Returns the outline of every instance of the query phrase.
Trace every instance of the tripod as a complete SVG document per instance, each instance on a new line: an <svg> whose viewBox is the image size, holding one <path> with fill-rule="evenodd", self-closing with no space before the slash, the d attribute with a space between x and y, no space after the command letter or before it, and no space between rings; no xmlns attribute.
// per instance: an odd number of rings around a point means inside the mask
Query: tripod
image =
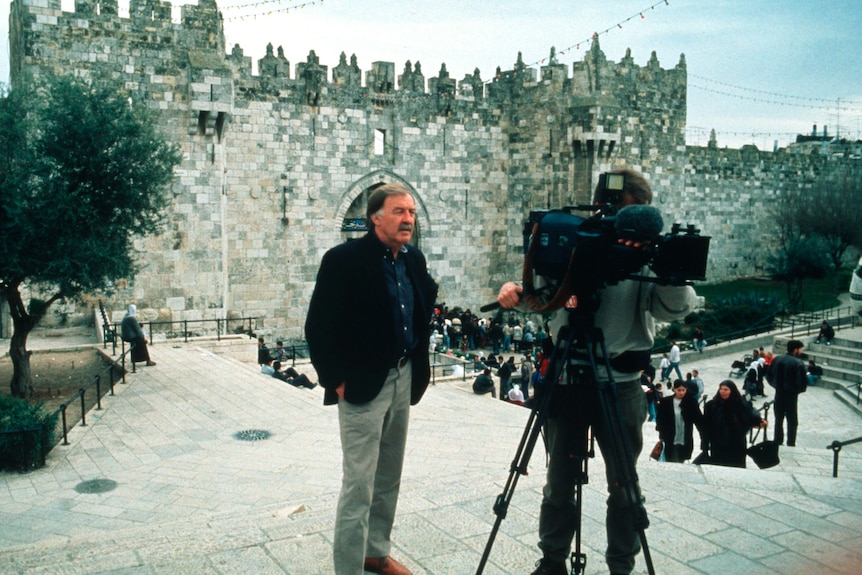
<svg viewBox="0 0 862 575"><path fill-rule="evenodd" d="M602 330L594 325L594 310L599 306L592 300L590 307L567 309L568 323L561 329L546 372L542 391L536 399L518 446L503 492L497 496L493 508L496 518L483 553L476 575L482 574L500 526L506 515L520 476L526 475L528 464L543 426L548 418L554 392L566 371L570 384L591 385L598 404L599 422L602 426L604 438L603 453L608 460L606 464L617 471L614 489L618 489L623 508L631 513L650 575L655 574L645 534L649 522L640 492L633 454L621 418L616 386L613 380ZM586 431L588 424L582 426L584 432L583 443L571 454L580 467L576 482L575 546L571 559L573 575L582 573L586 565L586 556L581 550L581 512L582 485L587 482L587 460L593 450L587 448ZM597 357L602 359L607 379L598 378ZM572 361L579 364L578 374L568 372L574 371Z"/></svg>

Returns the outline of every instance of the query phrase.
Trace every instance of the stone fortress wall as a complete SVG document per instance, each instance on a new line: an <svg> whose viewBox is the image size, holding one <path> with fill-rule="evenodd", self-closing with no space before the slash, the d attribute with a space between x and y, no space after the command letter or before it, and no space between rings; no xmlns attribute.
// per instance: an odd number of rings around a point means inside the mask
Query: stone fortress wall
<svg viewBox="0 0 862 575"><path fill-rule="evenodd" d="M176 174L168 229L160 236L136 244L147 267L106 306L117 311L135 301L144 319L174 320L245 316L265 317L267 331L299 339L317 269L324 250L361 233L353 224L362 217L368 190L381 183L400 181L413 191L419 207L417 240L441 286L440 302L474 308L493 299L500 284L519 275L523 258L522 224L530 210L588 202L599 173L627 164L648 175L668 229L671 222L693 223L712 239L708 277L713 281L761 274L770 242L764 207L790 189L807 188L824 172L853 169L850 161L785 149L774 152L685 145L687 74L684 54L673 68L662 68L655 53L640 67L628 52L618 63L607 60L597 40L571 70L551 56L539 70L525 66L519 55L512 69L483 78L478 70L458 81L442 66L435 76L426 78L419 62L407 62L399 72L392 62L374 62L362 71L355 55L330 68L313 53L293 65L271 44L252 75L252 61L238 45L226 52L222 17L214 0L181 7L181 23L171 23L169 2L131 0L129 17L119 17L116 0L77 0L74 14L61 11L60 0L13 0L9 19L12 80L25 69L38 74L70 74L119 82L136 102L157 111L162 132L182 147L183 161Z"/></svg>

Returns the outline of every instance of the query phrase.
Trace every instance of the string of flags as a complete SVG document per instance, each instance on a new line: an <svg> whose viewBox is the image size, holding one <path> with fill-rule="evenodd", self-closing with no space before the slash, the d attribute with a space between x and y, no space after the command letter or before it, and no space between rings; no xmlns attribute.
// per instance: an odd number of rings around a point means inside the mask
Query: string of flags
<svg viewBox="0 0 862 575"><path fill-rule="evenodd" d="M717 137L735 137L740 136L756 138L783 138L794 139L800 132L764 132L742 131L718 130L695 126L688 126L685 128L687 136L686 140L696 139L707 137L714 131Z"/></svg>
<svg viewBox="0 0 862 575"><path fill-rule="evenodd" d="M642 20L646 18L645 14L657 7L664 6L669 6L669 0L658 0L634 14L599 32L595 32L589 37L573 44L558 51L558 55L563 56L572 50L579 51L582 45L588 46L596 39L618 29L622 29L624 25L634 20ZM300 4L296 4L235 16L226 17L224 21L243 21L277 14L288 13L292 10L300 9L317 4L323 5L324 0L308 0ZM243 10L284 4L285 0L259 0L250 3L224 6L222 10ZM547 57L527 65L530 66L543 65L548 61Z"/></svg>
<svg viewBox="0 0 862 575"><path fill-rule="evenodd" d="M688 74L692 78L727 89L712 88L694 83L689 82L689 87L721 95L729 96L750 101L784 106L822 110L838 109L843 112L853 112L862 113L862 103L847 100L843 98L832 99L808 97L767 91L739 86L693 74Z"/></svg>
<svg viewBox="0 0 862 575"><path fill-rule="evenodd" d="M318 4L323 5L324 0L309 0L298 4L293 4L265 10L234 16L224 18L225 21L237 21L254 20L260 17L264 17L276 14L286 14L293 10L301 9ZM282 5L286 0L259 0L253 3L225 6L222 10L244 10L264 7L272 5Z"/></svg>
<svg viewBox="0 0 862 575"><path fill-rule="evenodd" d="M582 45L589 46L596 39L618 29L623 29L623 25L632 21L643 20L646 18L645 14L661 6L669 6L669 0L659 0L649 6L605 29L600 32L594 32L590 37L562 49L557 52L561 57L572 50L579 51ZM544 65L548 60L547 57L528 65Z"/></svg>

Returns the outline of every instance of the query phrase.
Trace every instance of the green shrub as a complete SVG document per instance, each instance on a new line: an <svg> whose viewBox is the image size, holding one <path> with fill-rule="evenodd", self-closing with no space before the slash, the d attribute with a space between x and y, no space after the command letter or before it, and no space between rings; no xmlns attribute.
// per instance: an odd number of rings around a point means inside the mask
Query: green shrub
<svg viewBox="0 0 862 575"><path fill-rule="evenodd" d="M707 310L690 313L680 322L672 322L656 335L654 350L661 351L668 349L670 341L679 341L683 350L691 340L694 330L698 325L702 328L708 342L735 337L741 332L749 333L767 331L773 327L776 313L781 311L781 300L773 294L765 294L757 292L746 292L723 298L716 298Z"/></svg>
<svg viewBox="0 0 862 575"><path fill-rule="evenodd" d="M0 470L28 471L41 467L43 463L43 453L47 453L54 444L55 432L58 418L57 414L50 415L46 413L43 404L31 404L23 399L0 395Z"/></svg>

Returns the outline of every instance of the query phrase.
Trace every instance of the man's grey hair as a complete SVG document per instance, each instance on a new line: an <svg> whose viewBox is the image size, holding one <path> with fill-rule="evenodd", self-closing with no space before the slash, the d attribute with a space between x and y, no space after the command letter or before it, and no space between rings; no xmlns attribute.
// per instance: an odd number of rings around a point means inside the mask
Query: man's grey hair
<svg viewBox="0 0 862 575"><path fill-rule="evenodd" d="M407 195L411 195L410 191L402 184L396 182L383 185L375 189L370 195L367 202L366 215L369 227L373 227L373 222L371 222L371 215L378 214L382 209L386 199L391 196Z"/></svg>

